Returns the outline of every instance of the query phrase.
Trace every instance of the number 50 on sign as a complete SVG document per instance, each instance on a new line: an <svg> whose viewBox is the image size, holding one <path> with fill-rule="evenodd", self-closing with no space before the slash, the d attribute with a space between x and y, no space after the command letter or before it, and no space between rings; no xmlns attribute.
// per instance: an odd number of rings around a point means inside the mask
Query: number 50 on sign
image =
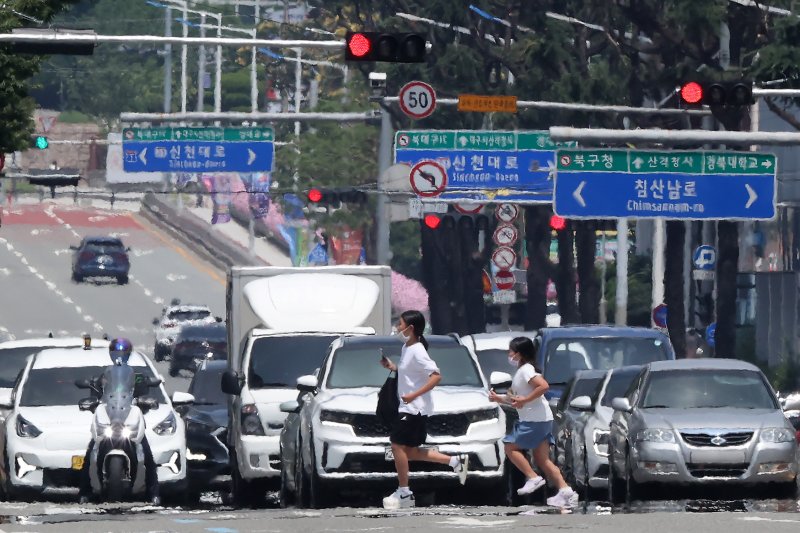
<svg viewBox="0 0 800 533"><path fill-rule="evenodd" d="M434 89L429 85L420 81L412 81L401 88L399 95L399 104L403 112L408 116L415 119L421 119L430 116L435 109L436 103L436 95Z"/></svg>

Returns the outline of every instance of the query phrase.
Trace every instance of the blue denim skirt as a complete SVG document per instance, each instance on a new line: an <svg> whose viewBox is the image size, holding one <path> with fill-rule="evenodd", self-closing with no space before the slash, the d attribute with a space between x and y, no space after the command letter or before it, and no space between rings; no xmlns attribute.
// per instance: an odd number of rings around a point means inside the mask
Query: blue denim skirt
<svg viewBox="0 0 800 533"><path fill-rule="evenodd" d="M519 448L525 450L536 449L546 438L551 445L555 443L552 433L552 421L535 422L525 421L516 421L513 427L512 432L503 439L504 443L514 444Z"/></svg>

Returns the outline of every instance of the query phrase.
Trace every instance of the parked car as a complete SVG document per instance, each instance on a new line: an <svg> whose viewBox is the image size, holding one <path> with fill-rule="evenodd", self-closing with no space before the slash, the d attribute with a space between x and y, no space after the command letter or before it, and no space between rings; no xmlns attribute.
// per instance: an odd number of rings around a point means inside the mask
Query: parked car
<svg viewBox="0 0 800 533"><path fill-rule="evenodd" d="M190 370L194 371L198 364L208 359L217 360L227 360L227 330L224 322L211 322L213 323L198 324L188 323L182 326L172 347L169 368L170 376L176 377L180 370Z"/></svg>
<svg viewBox="0 0 800 533"><path fill-rule="evenodd" d="M761 371L751 363L728 359L688 359L686 360L653 362L645 366L624 396L611 400L614 411L610 425L608 491L613 502L636 500L649 485L679 485L698 486L717 484L747 486L776 484L792 498L797 490L797 445L794 428L784 414L774 391Z"/></svg>
<svg viewBox="0 0 800 533"><path fill-rule="evenodd" d="M63 337L59 338L49 337L16 340L0 343L0 395L10 394L17 380L26 366L28 358L43 349L59 347L83 347L85 340L81 337ZM8 413L8 409L0 408L0 417L4 418ZM94 344L98 346L107 341L94 340Z"/></svg>
<svg viewBox="0 0 800 533"><path fill-rule="evenodd" d="M576 436L580 431L589 415L588 410L572 403L577 398L589 398L592 403L598 396L606 371L598 370L584 370L576 372L572 379L568 382L564 393L553 408L553 435L555 440L554 453L555 463L561 468L563 476L572 487L576 489L573 463L576 452L576 444L581 442L580 436Z"/></svg>
<svg viewBox="0 0 800 533"><path fill-rule="evenodd" d="M221 391L221 376L227 368L226 360L205 360L200 363L192 379L188 391L194 398L194 402L180 410L186 426L188 479L190 500L194 501L198 500L201 492L208 490L219 490L226 496L230 489L230 474L229 455L227 447L227 396Z"/></svg>
<svg viewBox="0 0 800 533"><path fill-rule="evenodd" d="M298 506L322 507L341 489L388 487L396 484L396 474L389 441L389 430L376 417L377 393L389 373L379 364L381 347L391 360L398 361L403 342L396 337L365 336L361 337L342 337L334 341L318 374L300 377L297 381L299 391L308 393L299 406L299 432L294 441L282 440L282 479L288 484L281 493L295 493ZM488 399L488 387L475 357L452 336L427 336L430 356L441 369L442 381L432 392L435 414L428 419L428 445L448 454L467 453L470 457L469 485L490 485L487 493L500 498L505 496L503 438L505 434L505 417L502 410ZM458 485L457 475L448 466L429 463L413 463L410 476L416 487L450 487ZM282 405L284 410L294 406L288 402Z"/></svg>
<svg viewBox="0 0 800 533"><path fill-rule="evenodd" d="M608 478L608 450L609 426L613 412L611 401L625 393L641 370L641 366L629 366L602 372L599 385L588 394L571 394L567 400L568 410L579 414L570 418L572 423L567 430L569 437L565 446L565 457L563 467L571 485L585 494L585 500L590 499L592 489L607 490ZM581 371L578 375L590 372L594 373L599 371Z"/></svg>
<svg viewBox="0 0 800 533"><path fill-rule="evenodd" d="M100 375L111 363L106 342L99 346L83 348L55 348L43 350L30 358L12 394L0 394L0 405L11 409L0 433L0 448L2 455L0 462L4 491L9 498L40 493L52 488L77 488L85 454L91 435L92 412L79 410L79 403L88 393L76 386L76 380L88 380ZM173 405L192 401L186 393L175 392L172 402L161 384L147 394L158 402L158 407L145 413L146 435L152 449L163 496L184 494L186 487L186 444L183 422L174 410ZM128 363L146 378L158 377L156 370L145 355L133 351Z"/></svg>
<svg viewBox="0 0 800 533"><path fill-rule="evenodd" d="M221 322L221 318L214 317L209 307L204 305L195 305L181 304L179 300L174 299L169 306L163 309L161 317L153 319L155 339L154 348L154 357L156 361L162 361L170 354L172 346L182 326L189 324L211 324L215 322Z"/></svg>
<svg viewBox="0 0 800 533"><path fill-rule="evenodd" d="M69 246L74 251L72 263L72 280L79 283L88 277L114 277L119 285L128 284L130 264L128 254L129 249L122 242L119 238L94 236L96 237L84 237L78 246Z"/></svg>
<svg viewBox="0 0 800 533"><path fill-rule="evenodd" d="M667 335L657 329L633 327L591 326L568 326L556 328L544 328L539 331L540 348L538 358L538 362L550 387L547 393L547 399L559 399L566 385L577 370L595 369L607 370L624 366L641 365L654 361L675 360L675 353Z"/></svg>

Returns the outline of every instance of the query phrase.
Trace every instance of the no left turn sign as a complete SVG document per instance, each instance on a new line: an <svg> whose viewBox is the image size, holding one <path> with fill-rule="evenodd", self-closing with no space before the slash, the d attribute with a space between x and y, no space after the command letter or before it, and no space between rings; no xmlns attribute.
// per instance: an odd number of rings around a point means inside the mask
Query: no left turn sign
<svg viewBox="0 0 800 533"><path fill-rule="evenodd" d="M436 105L436 94L434 89L429 84L419 81L412 81L401 88L399 95L399 104L403 112L408 116L415 119L420 119L428 117L434 112Z"/></svg>
<svg viewBox="0 0 800 533"><path fill-rule="evenodd" d="M447 173L444 167L436 161L422 161L412 168L410 174L410 182L412 190L419 196L426 197L433 197L438 196L446 189L447 183Z"/></svg>

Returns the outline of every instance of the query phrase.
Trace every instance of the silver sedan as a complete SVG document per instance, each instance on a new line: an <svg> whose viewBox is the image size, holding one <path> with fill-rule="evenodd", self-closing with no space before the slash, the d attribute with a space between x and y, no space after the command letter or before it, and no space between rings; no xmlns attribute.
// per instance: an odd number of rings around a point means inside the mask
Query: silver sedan
<svg viewBox="0 0 800 533"><path fill-rule="evenodd" d="M645 367L626 396L611 400L614 413L610 425L609 450L609 496L612 501L639 499L646 486L656 484L689 485L725 484L732 485L778 484L793 496L796 491L797 466L795 431L783 413L775 393L757 366L738 360L714 359L653 362Z"/></svg>

